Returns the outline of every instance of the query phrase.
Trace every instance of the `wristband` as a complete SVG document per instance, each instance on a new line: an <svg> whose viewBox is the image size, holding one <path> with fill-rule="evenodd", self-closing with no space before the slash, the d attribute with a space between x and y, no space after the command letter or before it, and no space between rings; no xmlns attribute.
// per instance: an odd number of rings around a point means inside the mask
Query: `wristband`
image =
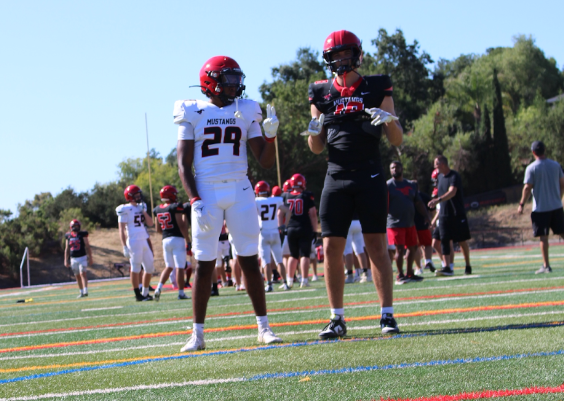
<svg viewBox="0 0 564 401"><path fill-rule="evenodd" d="M264 137L266 141L267 142L271 143L275 141L276 140L276 136L272 138L269 138L265 136Z"/></svg>
<svg viewBox="0 0 564 401"><path fill-rule="evenodd" d="M190 200L190 205L191 205L195 202L199 200L201 200L201 198L199 197L195 197Z"/></svg>
<svg viewBox="0 0 564 401"><path fill-rule="evenodd" d="M440 203L442 200L442 199L443 198L439 197L437 198Z"/></svg>
<svg viewBox="0 0 564 401"><path fill-rule="evenodd" d="M524 203L519 203L519 206L524 207Z"/></svg>

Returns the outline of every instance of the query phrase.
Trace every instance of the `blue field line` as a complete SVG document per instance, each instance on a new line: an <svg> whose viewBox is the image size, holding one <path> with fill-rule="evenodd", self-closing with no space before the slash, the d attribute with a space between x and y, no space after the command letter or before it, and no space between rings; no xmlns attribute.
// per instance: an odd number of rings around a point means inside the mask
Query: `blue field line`
<svg viewBox="0 0 564 401"><path fill-rule="evenodd" d="M564 326L564 321L551 322L517 325L510 325L480 328L440 330L434 332L403 334L399 334L385 337L369 338L358 338L310 341L287 344L269 345L260 347L244 348L230 350L171 356L167 357L142 359L135 361L79 368L19 377L8 379L0 380L0 384L4 384L37 379L68 374L78 372L82 372L138 365L147 363L201 357L220 355L227 355L245 352L259 351L337 343L374 341L413 338L438 335L453 334L463 334L481 332L487 332L507 330L516 330ZM427 366L434 364L444 364L463 363L458 361L468 361L464 363L477 362L479 358L464 360L455 360L448 363L438 361L419 364L408 364L404 367ZM523 354L505 357L492 357L496 360L495 358L508 359L514 359L520 357L557 355L563 353L564 351L555 351L551 353ZM343 372L348 372L354 369L375 370L389 369L392 367L379 367L346 368ZM282 373L279 375L284 375L289 374L297 376L304 374L303 372L297 372L293 373ZM389 365L395 368L403 367L399 365ZM263 376L256 378L254 377L248 380L257 380ZM339 374L340 370L335 372ZM277 374L272 374L276 377Z"/></svg>
<svg viewBox="0 0 564 401"><path fill-rule="evenodd" d="M461 359L445 360L437 360L426 362L407 363L379 366L378 365L353 367L339 369L325 370L315 370L294 372L263 374L254 376L245 380L252 381L279 378L287 378L301 376L307 376L333 374L351 373L384 370L420 367L428 367L450 365L456 365L470 363L490 362L497 361L519 359L533 357L541 357L563 355L564 350L557 350L559 351L521 354L496 356L492 357L481 357Z"/></svg>

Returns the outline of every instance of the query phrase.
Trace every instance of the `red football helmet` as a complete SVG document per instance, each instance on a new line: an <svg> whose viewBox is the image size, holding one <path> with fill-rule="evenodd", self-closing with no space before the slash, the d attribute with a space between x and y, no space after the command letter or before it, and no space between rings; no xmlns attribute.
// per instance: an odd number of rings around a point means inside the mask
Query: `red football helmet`
<svg viewBox="0 0 564 401"><path fill-rule="evenodd" d="M255 191L256 195L263 194L269 195L267 194L270 192L270 188L269 184L265 181L260 181L256 184L255 189Z"/></svg>
<svg viewBox="0 0 564 401"><path fill-rule="evenodd" d="M176 202L177 200L177 195L178 191L177 190L174 186L170 185L165 185L160 191L160 198L163 199L167 199L171 202Z"/></svg>
<svg viewBox="0 0 564 401"><path fill-rule="evenodd" d="M300 188L302 191L306 189L306 181L304 176L300 174L295 174L291 177L290 182L292 190L293 189Z"/></svg>
<svg viewBox="0 0 564 401"><path fill-rule="evenodd" d="M434 188L432 192L432 196L433 198L438 196L438 188Z"/></svg>
<svg viewBox="0 0 564 401"><path fill-rule="evenodd" d="M354 33L344 30L332 32L327 38L324 43L323 53L323 57L327 66L330 68L331 72L341 75L345 73L351 72L353 68L357 68L361 65L362 45L360 40ZM333 54L344 50L352 50L352 55L350 64L337 66L336 62L344 59L333 60Z"/></svg>
<svg viewBox="0 0 564 401"><path fill-rule="evenodd" d="M70 229L74 231L80 231L81 225L80 221L76 219L73 219L69 224ZM78 226L78 229L76 230L73 229L75 228L73 227Z"/></svg>
<svg viewBox="0 0 564 401"><path fill-rule="evenodd" d="M291 190L291 185L290 180L286 180L283 185L283 192L290 192Z"/></svg>
<svg viewBox="0 0 564 401"><path fill-rule="evenodd" d="M282 190L278 186L274 186L272 189L272 193L271 191L272 196L280 196L282 194Z"/></svg>
<svg viewBox="0 0 564 401"><path fill-rule="evenodd" d="M131 186L126 187L124 191L124 195L126 200L128 201L132 201L139 202L142 200L142 192L140 188L138 186L134 185L129 185Z"/></svg>
<svg viewBox="0 0 564 401"><path fill-rule="evenodd" d="M212 95L219 97L226 106L233 103L236 97L241 97L245 88L244 81L245 77L238 63L232 58L224 56L215 56L206 61L199 74L202 93L209 97ZM222 88L231 86L237 88L236 96L227 96Z"/></svg>

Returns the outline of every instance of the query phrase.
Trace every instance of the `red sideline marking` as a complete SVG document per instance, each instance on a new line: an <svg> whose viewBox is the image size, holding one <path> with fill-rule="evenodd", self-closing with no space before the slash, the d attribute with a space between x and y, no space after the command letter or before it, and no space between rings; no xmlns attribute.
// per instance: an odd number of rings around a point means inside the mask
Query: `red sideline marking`
<svg viewBox="0 0 564 401"><path fill-rule="evenodd" d="M140 335L77 341L73 342L56 343L0 349L0 354L3 353L62 347L124 341L148 338L156 338L191 334L191 330L153 333ZM463 308L457 308L394 314L397 317L431 316L436 315L472 312L477 311L500 310L554 306L560 306L564 305L564 301L549 301L547 302L516 304ZM310 320L278 323L270 323L271 327L299 326L326 323L327 319ZM252 325L238 325L206 329L204 331L205 333L212 332L219 332L257 329L257 324ZM381 315L373 315L369 316L364 316L347 318L347 321L357 321L376 320L380 319Z"/></svg>
<svg viewBox="0 0 564 401"><path fill-rule="evenodd" d="M401 398L395 399L389 398L385 399L381 397L380 401L452 401L463 400L482 399L500 397L504 397L520 395L540 394L559 393L564 392L564 384L557 387L533 387L510 390L487 390L478 392L462 393L455 395L443 395L427 397L409 398Z"/></svg>
<svg viewBox="0 0 564 401"><path fill-rule="evenodd" d="M20 332L2 333L0 337L5 337L9 336L70 331L77 330L82 330L111 327L130 326L141 324L154 323L172 321L191 320L192 316L187 317L177 317L130 322L125 322L109 324L50 329ZM552 287L546 287L527 289L504 290L484 292L462 293L435 295L397 298L393 301L419 300L428 299L434 299L469 296L499 294L559 289L564 289L564 286L554 286ZM309 306L271 309L267 312L278 312L298 310L302 310L328 308L330 305L313 305ZM220 314L213 314L206 317L221 317L248 314L253 314L255 311L243 311L241 312L231 312ZM370 304L376 304L380 302L374 299L370 301L362 301L345 303L344 306L350 306Z"/></svg>

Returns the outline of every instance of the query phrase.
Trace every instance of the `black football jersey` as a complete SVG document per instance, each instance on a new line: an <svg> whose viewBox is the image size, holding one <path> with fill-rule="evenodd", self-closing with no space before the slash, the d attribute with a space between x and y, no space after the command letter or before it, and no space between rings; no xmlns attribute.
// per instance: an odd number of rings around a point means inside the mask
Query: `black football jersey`
<svg viewBox="0 0 564 401"><path fill-rule="evenodd" d="M285 193L284 200L285 205L291 210L292 214L289 222L286 223L287 227L297 227L312 230L311 221L309 215L309 210L315 206L312 193L306 192L298 193L296 192Z"/></svg>
<svg viewBox="0 0 564 401"><path fill-rule="evenodd" d="M153 211L162 230L162 238L164 239L170 237L184 237L180 229L176 220L176 213L184 213L185 209L183 205L179 203L172 203L170 204L162 204L156 207L155 207Z"/></svg>
<svg viewBox="0 0 564 401"><path fill-rule="evenodd" d="M352 170L367 167L370 162L380 164L379 143L382 132L382 125L374 126L370 124L371 120L370 115L364 111L370 108L379 107L386 96L392 96L393 92L392 83L389 76L383 75L363 76L352 87L346 88L339 86L335 79L313 82L309 87L309 102L325 115L324 125L327 133L328 162L329 170L334 171Z"/></svg>
<svg viewBox="0 0 564 401"><path fill-rule="evenodd" d="M68 241L68 245L70 249L70 256L73 258L77 258L81 257L86 256L86 252L84 238L88 237L88 231L80 231L76 232L72 231L65 234L65 240Z"/></svg>

